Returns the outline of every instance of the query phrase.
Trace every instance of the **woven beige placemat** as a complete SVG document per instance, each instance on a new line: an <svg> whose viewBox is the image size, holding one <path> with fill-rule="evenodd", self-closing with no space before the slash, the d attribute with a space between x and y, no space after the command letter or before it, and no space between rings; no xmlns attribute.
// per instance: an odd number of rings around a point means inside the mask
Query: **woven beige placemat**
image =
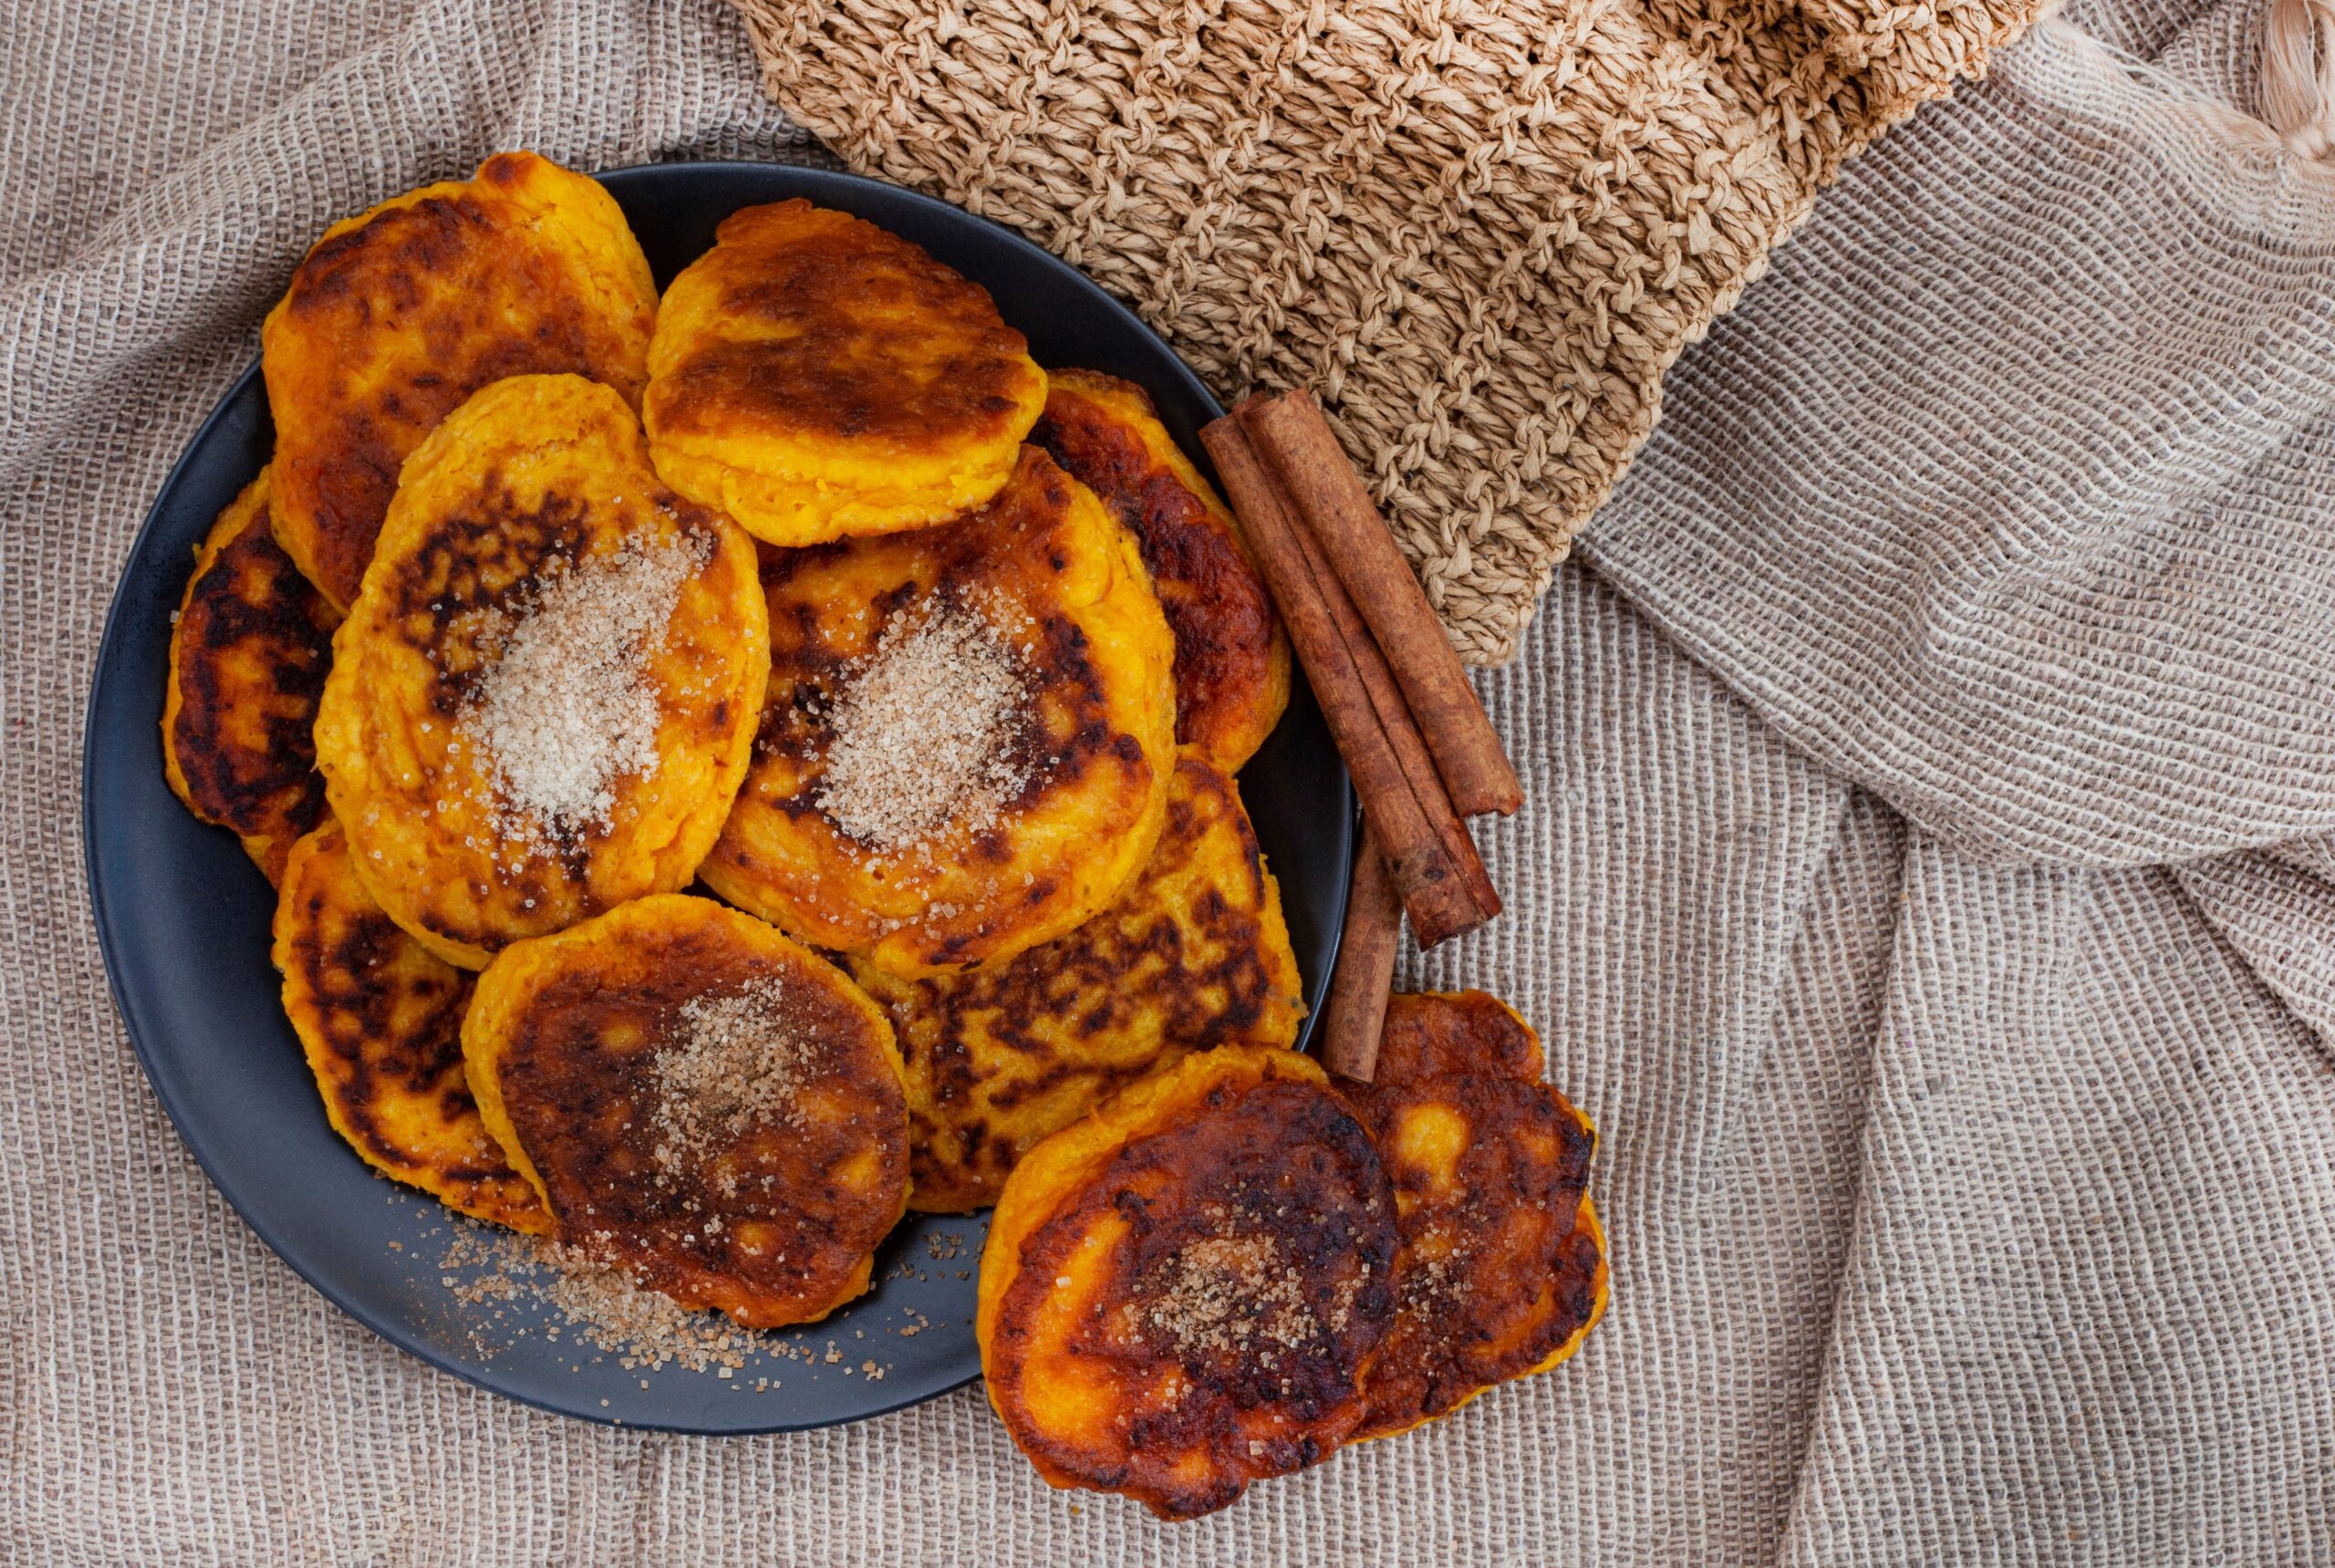
<svg viewBox="0 0 2335 1568"><path fill-rule="evenodd" d="M1399 4L1385 0L732 0L748 21L770 94L856 169L919 187L1022 230L1132 303L1226 397L1257 387L1311 386L1368 472L1432 598L1471 661L1502 662L1572 537L1621 476L1657 417L1663 372L1750 281L1844 158L1985 61L2042 9L2037 0L1615 0Z"/></svg>

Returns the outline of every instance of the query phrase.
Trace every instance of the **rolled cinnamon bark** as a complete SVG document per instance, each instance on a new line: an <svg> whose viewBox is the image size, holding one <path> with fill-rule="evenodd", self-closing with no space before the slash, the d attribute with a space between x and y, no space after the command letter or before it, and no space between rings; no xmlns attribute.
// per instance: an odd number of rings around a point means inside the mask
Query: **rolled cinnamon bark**
<svg viewBox="0 0 2335 1568"><path fill-rule="evenodd" d="M1479 925L1493 911L1480 907L1471 887L1482 874L1468 875L1454 860L1448 833L1437 830L1433 813L1457 819L1430 762L1417 776L1406 773L1357 667L1357 656L1376 657L1365 635L1360 650L1350 648L1310 566L1288 499L1257 456L1237 422L1227 417L1200 432L1264 576L1370 819L1390 878L1423 949Z"/></svg>
<svg viewBox="0 0 2335 1568"><path fill-rule="evenodd" d="M1396 675L1459 815L1511 814L1522 802L1521 784L1446 633L1358 473L1310 394L1301 389L1274 397L1251 398L1236 411L1252 446L1282 482L1339 580L1361 611Z"/></svg>
<svg viewBox="0 0 2335 1568"><path fill-rule="evenodd" d="M1317 1053L1324 1067L1333 1074L1365 1082L1372 1081L1398 950L1403 909L1366 824L1354 870L1336 966L1323 1004Z"/></svg>
<svg viewBox="0 0 2335 1568"><path fill-rule="evenodd" d="M1396 675L1348 594L1300 519L1291 532L1331 619L1353 657L1354 669L1402 774L1411 782L1429 826L1468 888L1480 921L1491 919L1502 910L1502 902L1457 806L1448 794L1437 761L1406 701Z"/></svg>

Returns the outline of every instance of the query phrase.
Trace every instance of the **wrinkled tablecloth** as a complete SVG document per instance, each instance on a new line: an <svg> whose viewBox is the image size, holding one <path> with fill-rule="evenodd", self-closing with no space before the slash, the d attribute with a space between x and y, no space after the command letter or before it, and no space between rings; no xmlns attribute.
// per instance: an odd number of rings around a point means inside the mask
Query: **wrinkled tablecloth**
<svg viewBox="0 0 2335 1568"><path fill-rule="evenodd" d="M716 0L27 1L0 36L0 1008L1 1559L31 1564L1214 1563L2319 1563L2335 1545L2335 177L2258 125L2258 0L2081 0L1849 165L1765 276L1669 374L1664 420L1483 691L1529 781L1527 807L1483 834L1509 915L1406 968L1410 981L1492 988L1541 1026L1552 1077L1600 1126L1595 1192L1613 1235L1614 1309L1576 1360L1407 1438L1362 1447L1195 1525L1164 1527L1123 1501L1050 1492L1013 1451L974 1388L878 1421L793 1437L720 1441L597 1429L497 1400L403 1356L326 1304L249 1233L199 1173L144 1085L105 990L77 846L80 719L102 615L133 532L168 466L255 347L257 322L326 221L514 145L591 169L659 158L816 156L761 92L742 26Z"/></svg>

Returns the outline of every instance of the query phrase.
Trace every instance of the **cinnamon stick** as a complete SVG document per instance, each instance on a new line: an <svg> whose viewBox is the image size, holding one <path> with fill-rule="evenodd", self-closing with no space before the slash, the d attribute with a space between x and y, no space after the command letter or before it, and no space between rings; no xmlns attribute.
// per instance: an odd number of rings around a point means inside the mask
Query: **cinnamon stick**
<svg viewBox="0 0 2335 1568"><path fill-rule="evenodd" d="M1357 650L1350 648L1305 556L1291 504L1233 420L1226 417L1200 432L1271 591L1370 820L1391 882L1424 949L1474 927L1494 912L1480 906L1471 888L1482 872L1468 875L1454 859L1449 834L1437 830L1431 812L1456 818L1430 763L1425 774L1406 771L1357 668Z"/></svg>
<svg viewBox="0 0 2335 1568"><path fill-rule="evenodd" d="M1353 658L1354 669L1400 769L1421 803L1427 822L1467 887L1480 920L1489 920L1500 913L1503 904L1468 829L1445 786L1438 763L1405 700L1396 675L1374 638L1362 614L1323 555L1318 543L1301 524L1291 531L1330 617Z"/></svg>
<svg viewBox="0 0 2335 1568"><path fill-rule="evenodd" d="M1324 1002L1319 1031L1318 1053L1325 1068L1333 1074L1365 1082L1373 1079L1398 948L1403 912L1375 842L1365 826L1353 873L1337 961Z"/></svg>
<svg viewBox="0 0 2335 1568"><path fill-rule="evenodd" d="M1513 813L1523 800L1520 782L1446 633L1366 488L1311 395L1301 389L1275 397L1250 399L1236 412L1252 445L1278 477L1390 663L1459 814Z"/></svg>

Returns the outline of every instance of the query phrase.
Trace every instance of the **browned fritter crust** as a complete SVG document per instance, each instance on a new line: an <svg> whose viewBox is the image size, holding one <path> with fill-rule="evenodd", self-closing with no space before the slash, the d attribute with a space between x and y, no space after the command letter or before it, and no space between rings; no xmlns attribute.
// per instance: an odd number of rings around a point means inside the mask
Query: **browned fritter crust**
<svg viewBox="0 0 2335 1568"><path fill-rule="evenodd" d="M680 493L727 511L761 540L790 546L936 524L987 500L1004 482L1044 396L1044 379L1019 332L1004 325L987 292L903 238L863 220L796 199L740 210L720 223L716 245L674 278L659 312L643 411L660 473Z"/></svg>
<svg viewBox="0 0 2335 1568"><path fill-rule="evenodd" d="M1499 1075L1446 1075L1402 1085L1341 1085L1362 1109L1396 1195L1401 1233L1395 1322L1364 1383L1370 1411L1355 1438L1390 1435L1447 1413L1494 1385L1553 1365L1592 1322L1603 1304L1604 1268L1594 1225L1582 1223L1593 1138L1584 1117L1546 1085Z"/></svg>
<svg viewBox="0 0 2335 1568"><path fill-rule="evenodd" d="M263 329L263 362L276 432L275 524L288 552L337 607L353 602L406 457L447 414L488 383L524 373L575 373L612 385L637 410L647 380L647 352L658 299L647 264L615 203L597 183L524 151L492 156L471 181L432 184L333 226L307 254Z"/></svg>
<svg viewBox="0 0 2335 1568"><path fill-rule="evenodd" d="M1050 371L1047 406L1030 439L1091 490L1136 536L1175 639L1178 743L1196 747L1226 771L1238 771L1276 725L1288 701L1292 670L1285 632L1231 514L1172 441L1142 388L1094 371Z"/></svg>
<svg viewBox="0 0 2335 1568"><path fill-rule="evenodd" d="M1389 998L1373 1080L1381 1086L1454 1075L1495 1075L1539 1084L1544 1073L1543 1051L1537 1034L1508 1004L1479 990L1453 992L1398 993Z"/></svg>
<svg viewBox="0 0 2335 1568"><path fill-rule="evenodd" d="M820 948L860 956L908 978L1003 960L1070 931L1108 904L1141 868L1157 836L1173 766L1172 644L1132 541L1087 493L1035 448L1023 447L1012 480L984 507L938 527L762 554L773 665L751 767L718 842L698 873L721 896ZM888 628L944 607L980 616L1012 649L1030 700L1001 749L1023 784L978 831L952 824L916 846L887 852L853 837L821 805L838 702Z"/></svg>
<svg viewBox="0 0 2335 1568"><path fill-rule="evenodd" d="M1070 933L1007 961L961 974L907 981L854 960L853 975L892 1016L908 1072L913 1158L911 1208L960 1212L993 1203L1012 1167L1030 1146L1082 1116L1121 1086L1190 1053L1229 1044L1292 1045L1303 1013L1300 979L1278 895L1231 777L1187 751L1169 790L1167 822L1152 857L1116 905Z"/></svg>
<svg viewBox="0 0 2335 1568"><path fill-rule="evenodd" d="M1352 1432L1362 1413L1356 1386L1386 1330L1392 1302L1387 1282L1395 1248L1392 1196L1368 1136L1345 1103L1324 1085L1269 1076L1261 1082L1235 1070L1153 1130L1123 1144L1020 1242L1018 1269L986 1317L984 1367L993 1404L1018 1443L1050 1483L1123 1491L1165 1519L1188 1519L1230 1504L1251 1482L1319 1462ZM1183 1064L1197 1080L1214 1061L1235 1064L1259 1053L1230 1047Z"/></svg>
<svg viewBox="0 0 2335 1568"><path fill-rule="evenodd" d="M818 1318L867 1289L872 1251L904 1212L908 1170L905 1096L890 1031L880 1012L842 973L758 920L700 898L661 894L629 903L585 925L507 949L482 978L463 1044L489 1126L539 1184L563 1239L687 1306L721 1310L751 1327L773 1327ZM781 1023L802 1044L789 1116L711 1137L719 1147L662 1159L655 1061L687 1033L683 1010L694 1002L739 996L773 981L782 987Z"/></svg>
<svg viewBox="0 0 2335 1568"><path fill-rule="evenodd" d="M265 469L222 514L201 547L174 625L163 729L166 776L172 789L200 819L234 831L272 883L280 883L292 844L323 820L324 782L316 766L313 722L331 659L331 633L338 618L274 540L268 520L269 472Z"/></svg>
<svg viewBox="0 0 2335 1568"><path fill-rule="evenodd" d="M431 1193L462 1213L531 1232L547 1232L552 1224L533 1187L512 1168L483 1123L466 1080L460 1028L472 997L473 978L434 957L381 911L357 876L340 826L329 821L293 847L275 921L275 961L283 974L283 999L334 1127L377 1170Z"/></svg>

